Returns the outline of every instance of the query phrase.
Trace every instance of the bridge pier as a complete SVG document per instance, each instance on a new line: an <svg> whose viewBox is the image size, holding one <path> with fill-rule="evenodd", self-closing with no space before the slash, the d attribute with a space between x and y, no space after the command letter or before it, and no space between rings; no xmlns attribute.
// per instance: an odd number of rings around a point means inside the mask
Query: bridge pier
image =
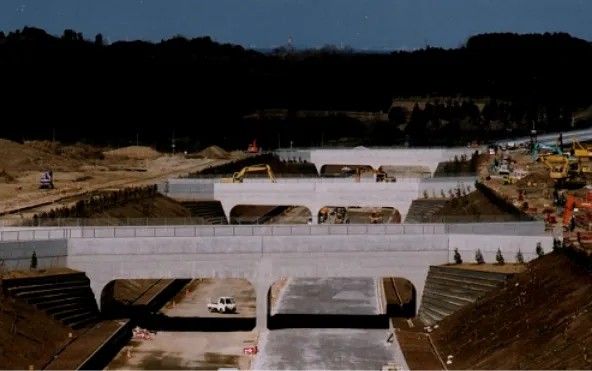
<svg viewBox="0 0 592 371"><path fill-rule="evenodd" d="M270 314L270 300L271 302L270 293L270 289L274 281L270 279L259 279L254 282L256 290L256 331L263 331L267 330L268 326L268 321Z"/></svg>

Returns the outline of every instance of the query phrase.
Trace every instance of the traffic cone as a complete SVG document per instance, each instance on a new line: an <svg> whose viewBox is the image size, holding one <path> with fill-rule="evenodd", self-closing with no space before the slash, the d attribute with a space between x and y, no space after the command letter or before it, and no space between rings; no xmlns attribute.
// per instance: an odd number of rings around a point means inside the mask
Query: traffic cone
<svg viewBox="0 0 592 371"><path fill-rule="evenodd" d="M190 293L189 289L186 289L185 294L186 297L188 297Z"/></svg>
<svg viewBox="0 0 592 371"><path fill-rule="evenodd" d="M131 350L128 346L126 354L127 358L131 358Z"/></svg>

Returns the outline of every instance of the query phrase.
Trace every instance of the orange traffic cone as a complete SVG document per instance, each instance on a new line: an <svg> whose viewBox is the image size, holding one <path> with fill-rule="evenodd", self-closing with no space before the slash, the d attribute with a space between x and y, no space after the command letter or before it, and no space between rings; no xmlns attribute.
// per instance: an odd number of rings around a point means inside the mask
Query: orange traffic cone
<svg viewBox="0 0 592 371"><path fill-rule="evenodd" d="M186 297L188 297L190 293L189 289L186 289L185 294Z"/></svg>
<svg viewBox="0 0 592 371"><path fill-rule="evenodd" d="M128 346L126 354L127 358L131 358L131 350Z"/></svg>

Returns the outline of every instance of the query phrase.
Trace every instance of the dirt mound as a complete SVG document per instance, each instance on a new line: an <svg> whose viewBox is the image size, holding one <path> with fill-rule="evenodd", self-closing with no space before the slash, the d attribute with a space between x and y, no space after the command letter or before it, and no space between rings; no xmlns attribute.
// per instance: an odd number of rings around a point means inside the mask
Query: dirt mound
<svg viewBox="0 0 592 371"><path fill-rule="evenodd" d="M433 339L443 359L453 354L453 369L526 369L592 369L592 363L589 352L592 347L592 307L592 272L576 265L572 259L556 253L551 253L528 264L527 270L510 279L504 287L487 295L479 301L466 307L440 322L439 327L433 334Z"/></svg>
<svg viewBox="0 0 592 371"><path fill-rule="evenodd" d="M540 173L531 173L517 181L516 184L519 187L536 187L537 185L544 184L546 188L551 188L555 185L555 181L549 177L548 173Z"/></svg>
<svg viewBox="0 0 592 371"><path fill-rule="evenodd" d="M104 156L115 157L142 160L155 159L161 156L159 152L149 147L143 146L130 146L104 152Z"/></svg>
<svg viewBox="0 0 592 371"><path fill-rule="evenodd" d="M464 196L456 197L448 202L444 207L434 213L431 218L433 218L432 222L470 222L474 221L485 222L494 222L511 221L520 220L516 216L508 214L493 203L481 192L481 191L477 190Z"/></svg>
<svg viewBox="0 0 592 371"><path fill-rule="evenodd" d="M215 145L214 145L205 149L198 153L198 156L205 158L212 159L227 159L231 157L231 154L220 147Z"/></svg>
<svg viewBox="0 0 592 371"><path fill-rule="evenodd" d="M46 171L50 170L57 171L70 171L82 165L82 162L72 159L65 158L35 147L30 145L25 145L5 139L0 139L0 167L8 171Z"/></svg>
<svg viewBox="0 0 592 371"><path fill-rule="evenodd" d="M0 184L9 184L14 182L15 180L15 178L4 170L5 169L0 169Z"/></svg>

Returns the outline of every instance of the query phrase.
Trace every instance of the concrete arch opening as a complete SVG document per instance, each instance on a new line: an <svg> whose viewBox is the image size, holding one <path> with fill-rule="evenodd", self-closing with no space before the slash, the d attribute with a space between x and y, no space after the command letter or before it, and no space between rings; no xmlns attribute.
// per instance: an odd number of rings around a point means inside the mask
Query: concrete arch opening
<svg viewBox="0 0 592 371"><path fill-rule="evenodd" d="M266 224L306 224L312 221L312 213L307 207L294 205L235 205L230 211L230 224L243 225Z"/></svg>
<svg viewBox="0 0 592 371"><path fill-rule="evenodd" d="M317 216L319 224L400 224L403 219L402 215L397 208L385 206L381 207L343 206L325 206L319 210Z"/></svg>
<svg viewBox="0 0 592 371"><path fill-rule="evenodd" d="M327 328L344 329L389 329L389 319L386 313L382 296L381 279L369 277L355 277L349 278L337 277L335 278L290 278L278 281L271 286L269 296L268 329L273 330L297 328L323 329Z"/></svg>
<svg viewBox="0 0 592 371"><path fill-rule="evenodd" d="M396 317L409 319L410 318L414 318L417 314L418 309L417 300L417 292L413 283L406 279L401 277L383 277L382 282L384 290L384 294L386 307L386 314L391 318Z"/></svg>
<svg viewBox="0 0 592 371"><path fill-rule="evenodd" d="M357 169L364 170L371 170L374 168L369 165L357 164L359 165L345 164L326 164L321 167L319 173L321 177L336 177L340 178L355 177Z"/></svg>
<svg viewBox="0 0 592 371"><path fill-rule="evenodd" d="M103 317L113 319L131 319L135 321L136 325L149 331L158 332L231 332L252 331L256 326L256 290L249 280L237 278L204 278L200 279L184 279L166 280L173 282L155 290L148 290L134 301L124 301L118 300L122 286L119 281L132 281L130 280L117 280L109 282L101 292L101 305ZM162 281L160 280L144 280L148 281ZM132 280L137 282L142 280Z"/></svg>
<svg viewBox="0 0 592 371"><path fill-rule="evenodd" d="M387 174L388 177L396 179L399 178L428 178L432 176L432 172L429 166L418 165L416 166L400 166L384 164L378 167L379 171Z"/></svg>

